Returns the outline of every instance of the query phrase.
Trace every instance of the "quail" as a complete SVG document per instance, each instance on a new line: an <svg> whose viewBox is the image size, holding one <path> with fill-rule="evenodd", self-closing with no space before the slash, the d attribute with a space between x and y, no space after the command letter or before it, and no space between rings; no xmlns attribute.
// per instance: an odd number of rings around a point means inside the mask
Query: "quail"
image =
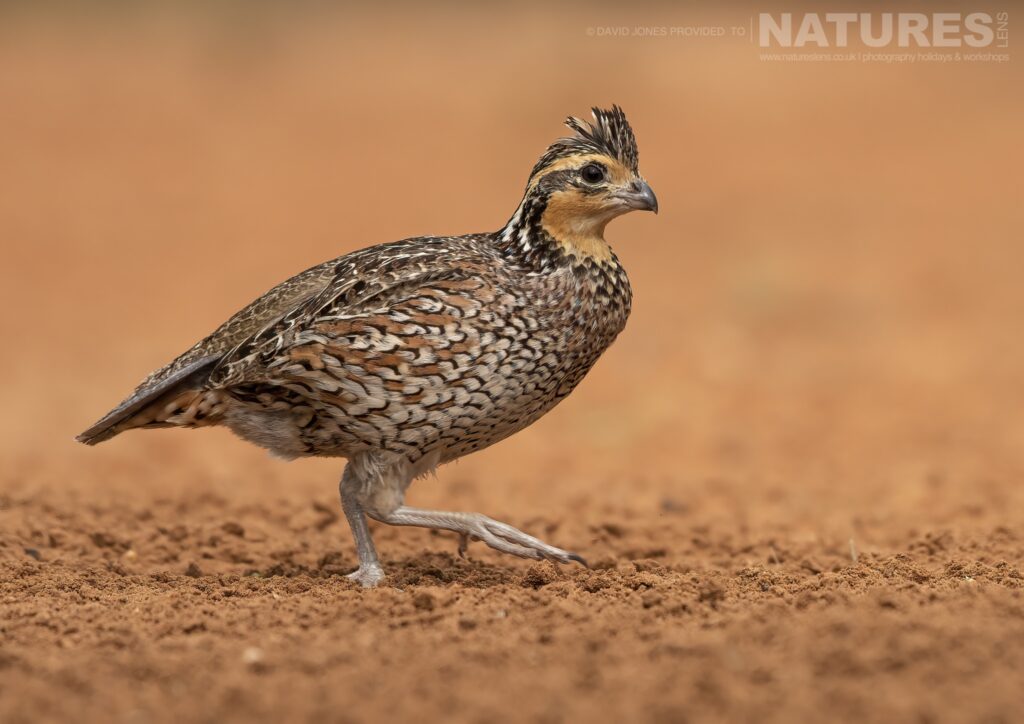
<svg viewBox="0 0 1024 724"><path fill-rule="evenodd" d="M552 143L533 167L523 197L508 222L496 232L450 237L419 237L365 248L311 268L269 290L173 361L148 376L125 401L76 438L91 446L132 428L222 426L281 457L327 456L347 459L339 487L342 507L354 535L359 566L349 577L366 588L376 586L385 578L366 518L389 524L453 531L460 536L460 551L470 539L523 558L584 562L578 555L548 544L509 525L480 514L419 509L403 504L409 483L438 466L487 447L532 424L567 396L622 330L630 313L632 293L625 271L603 235L608 221L632 210L658 211L657 198L639 172L635 136L621 108L593 109L593 122L567 118L571 134Z"/></svg>

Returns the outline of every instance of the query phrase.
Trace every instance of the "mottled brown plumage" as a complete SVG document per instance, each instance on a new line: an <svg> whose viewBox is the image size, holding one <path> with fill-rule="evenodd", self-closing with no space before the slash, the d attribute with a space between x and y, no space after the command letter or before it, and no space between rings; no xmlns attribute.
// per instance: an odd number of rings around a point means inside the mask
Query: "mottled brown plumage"
<svg viewBox="0 0 1024 724"><path fill-rule="evenodd" d="M341 484L342 501L356 538L361 567L352 576L364 585L374 585L384 577L366 527L365 514L388 523L449 529L515 555L566 561L580 558L481 515L417 510L402 503L409 482L438 465L491 445L531 424L569 394L622 329L630 312L631 291L625 272L602 235L608 220L632 209L658 209L652 191L638 175L635 139L623 113L616 107L609 111L594 109L595 124L568 119L575 134L552 145L533 169L524 198L510 221L499 232L455 237L421 237L363 249L305 271L260 297L195 346L144 381L129 398L77 439L92 445L131 428L220 425L282 457L337 456L350 460Z"/></svg>

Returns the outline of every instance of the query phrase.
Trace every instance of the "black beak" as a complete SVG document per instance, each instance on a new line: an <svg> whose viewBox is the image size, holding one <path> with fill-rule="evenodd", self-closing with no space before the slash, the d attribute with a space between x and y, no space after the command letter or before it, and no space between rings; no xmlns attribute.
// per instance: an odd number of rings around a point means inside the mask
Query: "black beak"
<svg viewBox="0 0 1024 724"><path fill-rule="evenodd" d="M656 196L651 188L646 181L638 180L633 182L629 191L621 192L618 196L627 203L631 209L652 211L658 213L658 201Z"/></svg>

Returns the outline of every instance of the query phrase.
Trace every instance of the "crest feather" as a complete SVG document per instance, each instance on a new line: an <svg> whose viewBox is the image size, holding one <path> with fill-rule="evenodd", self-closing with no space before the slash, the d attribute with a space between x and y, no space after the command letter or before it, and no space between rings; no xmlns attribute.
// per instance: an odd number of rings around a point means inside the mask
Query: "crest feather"
<svg viewBox="0 0 1024 724"><path fill-rule="evenodd" d="M575 132L575 136L559 139L551 145L535 166L531 175L535 174L560 158L586 153L602 153L617 159L636 174L638 170L638 153L635 136L620 106L614 105L610 110L594 107L592 111L594 119L592 123L573 117L566 118L565 125Z"/></svg>

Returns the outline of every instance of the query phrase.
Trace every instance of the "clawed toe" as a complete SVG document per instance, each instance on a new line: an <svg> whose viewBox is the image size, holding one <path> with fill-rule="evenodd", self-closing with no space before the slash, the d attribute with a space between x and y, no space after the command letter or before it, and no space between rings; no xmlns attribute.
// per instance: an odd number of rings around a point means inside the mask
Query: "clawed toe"
<svg viewBox="0 0 1024 724"><path fill-rule="evenodd" d="M457 552L460 558L467 559L467 553L469 544L472 540L477 540L471 537L468 533L460 532L458 535L458 543Z"/></svg>
<svg viewBox="0 0 1024 724"><path fill-rule="evenodd" d="M346 578L359 584L364 588L374 588L385 578L385 574L382 568L379 564L367 564L361 566L355 571L346 575Z"/></svg>
<svg viewBox="0 0 1024 724"><path fill-rule="evenodd" d="M588 567L584 559L579 555L550 545L509 525L482 516L471 536L482 540L494 549L522 557L537 560L550 560L561 563L578 562Z"/></svg>
<svg viewBox="0 0 1024 724"><path fill-rule="evenodd" d="M590 567L587 561L581 556L577 554L570 553L567 558L572 561L576 562L589 569Z"/></svg>
<svg viewBox="0 0 1024 724"><path fill-rule="evenodd" d="M584 559L577 554L552 546L509 525L477 513L426 510L405 506L401 506L389 514L378 517L381 521L392 525L415 526L455 532L458 536L458 554L464 558L469 542L479 540L496 550L520 557L535 560L550 560L562 563L577 562L586 566Z"/></svg>

